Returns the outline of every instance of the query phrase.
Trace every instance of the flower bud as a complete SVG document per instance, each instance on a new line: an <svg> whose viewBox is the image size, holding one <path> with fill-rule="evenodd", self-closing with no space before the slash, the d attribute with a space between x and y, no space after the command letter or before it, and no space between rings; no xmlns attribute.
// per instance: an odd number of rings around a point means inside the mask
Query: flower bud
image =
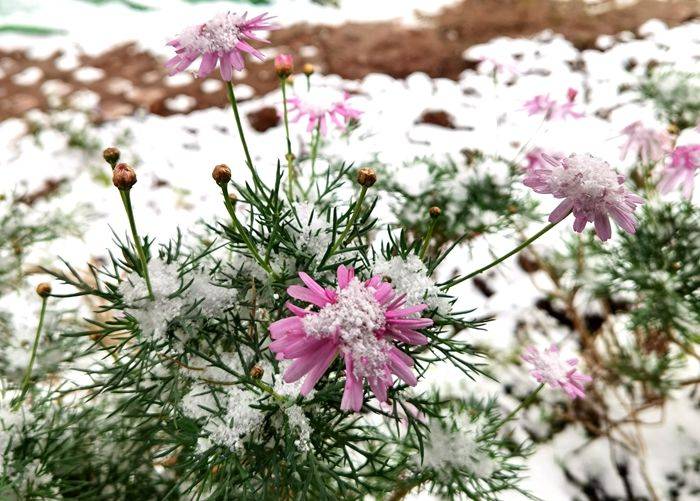
<svg viewBox="0 0 700 501"><path fill-rule="evenodd" d="M50 284L45 282L43 282L38 284L36 288L36 292L40 297L44 298L48 297L51 293L52 289Z"/></svg>
<svg viewBox="0 0 700 501"><path fill-rule="evenodd" d="M280 54L275 57L274 62L274 67L278 77L284 79L290 76L293 71L293 59L291 55L287 54Z"/></svg>
<svg viewBox="0 0 700 501"><path fill-rule="evenodd" d="M675 124L672 123L668 125L667 129L668 133L674 136L678 136L680 133L680 128Z"/></svg>
<svg viewBox="0 0 700 501"><path fill-rule="evenodd" d="M126 191L130 190L137 181L135 170L125 163L120 163L115 166L113 170L113 183L119 190Z"/></svg>
<svg viewBox="0 0 700 501"><path fill-rule="evenodd" d="M113 168L119 160L120 156L120 150L115 147L107 147L103 152L103 157L106 162L110 164Z"/></svg>
<svg viewBox="0 0 700 501"><path fill-rule="evenodd" d="M567 98L570 103L574 102L578 93L578 91L576 89L572 88L568 88L567 93Z"/></svg>
<svg viewBox="0 0 700 501"><path fill-rule="evenodd" d="M257 380L261 379L264 373L264 370L258 365L254 365L251 369L249 373L250 377Z"/></svg>
<svg viewBox="0 0 700 501"><path fill-rule="evenodd" d="M303 72L307 77L313 74L315 71L313 64L309 63L305 63L303 66Z"/></svg>
<svg viewBox="0 0 700 501"><path fill-rule="evenodd" d="M369 168L362 168L358 170L357 179L358 183L364 187L370 187L375 184L377 178L376 173L373 169Z"/></svg>
<svg viewBox="0 0 700 501"><path fill-rule="evenodd" d="M439 207L435 206L431 207L430 206L429 213L431 218L436 218L440 216L441 214L441 210Z"/></svg>
<svg viewBox="0 0 700 501"><path fill-rule="evenodd" d="M213 169L212 176L216 183L220 185L224 185L228 183L231 179L231 170L227 165L223 164L219 164Z"/></svg>

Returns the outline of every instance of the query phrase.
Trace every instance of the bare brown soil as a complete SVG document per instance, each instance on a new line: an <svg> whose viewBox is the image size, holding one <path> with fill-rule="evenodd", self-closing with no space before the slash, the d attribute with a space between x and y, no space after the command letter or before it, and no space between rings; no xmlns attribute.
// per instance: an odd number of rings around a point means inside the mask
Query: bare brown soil
<svg viewBox="0 0 700 501"><path fill-rule="evenodd" d="M400 79L419 70L433 77L456 79L463 70L473 66L474 62L463 59L462 54L467 47L501 36L528 36L549 28L562 34L580 48L592 48L598 35L634 30L648 19L658 18L672 26L699 17L700 5L696 0L644 0L625 8L615 8L599 14L591 13L579 1L559 2L552 0L465 0L456 6L446 9L436 16L424 18L424 27L410 28L394 23L348 23L335 27L300 24L272 33L272 46L293 54L297 63L312 62L321 72L357 80L370 73L384 73ZM205 82L214 78L201 79L180 85L167 85L162 62L148 52L138 50L135 44L126 44L112 49L96 57L83 55L80 62L82 67L95 67L105 71L105 77L92 82L78 81L73 70L65 71L56 67L55 60L61 52L40 60L29 58L26 52L0 50L0 66L6 75L0 79L0 120L20 116L32 109L47 110L49 103L41 87L46 81L57 80L66 84L65 100L78 91L86 89L99 94L100 104L94 111L94 120L98 122L132 114L139 108L162 116L180 112L169 100L179 95L191 96L195 101L185 111L225 105L226 99L223 92L207 92ZM257 95L272 91L278 84L270 61L260 64L250 64L247 74L238 81L251 86ZM13 76L32 66L42 70L42 78L30 85L20 85L13 81ZM268 111L251 119L261 121L258 127L275 120ZM309 47L315 48L313 57L305 58L299 54L309 52ZM438 119L444 117L428 117L428 121Z"/></svg>

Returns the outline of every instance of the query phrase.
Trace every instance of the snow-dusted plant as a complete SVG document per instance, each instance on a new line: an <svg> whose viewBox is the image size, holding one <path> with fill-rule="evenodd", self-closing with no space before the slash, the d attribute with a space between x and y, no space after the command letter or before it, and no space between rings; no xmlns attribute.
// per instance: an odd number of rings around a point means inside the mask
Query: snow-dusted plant
<svg viewBox="0 0 700 501"><path fill-rule="evenodd" d="M322 137L331 126L349 134L361 115L348 96L312 86L312 69L305 69L307 90L289 97L293 60L284 54L276 59L286 136L284 163L256 166L246 143L231 77L245 66L244 52L261 59L259 32L275 28L266 15L250 18L228 12L186 29L170 42L176 54L167 64L174 74L199 61L200 77L219 69L232 107L249 183L235 183L229 165L213 166L212 196L221 199L219 218L205 222L197 240L179 233L166 242L142 236L132 201L142 190L137 173L113 146L102 153L125 213L130 237L116 238L106 263L43 269L54 281L37 286L37 327L25 339L25 355L7 360L0 402L0 494L7 498L146 499L400 499L420 489L445 498L500 499L506 490L520 491L526 458L534 448L513 426L522 413L539 403L555 427L556 410L565 409L567 422L581 422L590 433L613 433L614 424L605 412L609 388L622 384L630 401L642 393L646 406L687 382L671 373L697 340L697 219L689 206L644 204L654 193L661 153L644 142L637 153L647 163L642 182L632 187L617 168L592 155L540 156L522 172L518 163L467 151L465 166L427 160L428 184L412 191L387 171L339 161L315 165ZM570 235L566 255L532 254L532 269L545 271L553 283L552 297L565 303L565 315L580 340L581 355L573 358L557 345L524 344L510 361L520 369L517 403L509 413L497 400L441 393L422 385L433 368L445 365L477 382L485 380L489 356L465 340L464 334L484 323L456 307L456 288L525 249L571 214L577 234L591 222L597 234ZM477 270L436 279L436 269L466 240L501 229L518 230L537 218L534 199L524 186L560 200L541 230ZM591 328L574 299L583 290L612 309L613 301L625 295L633 339L615 339L618 317ZM571 90L562 104L541 95L527 106L548 118L582 118ZM94 311L85 320L55 327L51 317L68 297L87 298ZM308 158L293 151L289 133L290 112L307 124ZM389 194L395 202L396 224L380 224L375 210L379 198ZM71 346L57 361L44 346L58 331ZM602 339L619 347L602 355ZM626 232L613 237L610 218ZM265 183L260 173L273 171L272 182ZM592 279L587 259L600 271Z"/></svg>

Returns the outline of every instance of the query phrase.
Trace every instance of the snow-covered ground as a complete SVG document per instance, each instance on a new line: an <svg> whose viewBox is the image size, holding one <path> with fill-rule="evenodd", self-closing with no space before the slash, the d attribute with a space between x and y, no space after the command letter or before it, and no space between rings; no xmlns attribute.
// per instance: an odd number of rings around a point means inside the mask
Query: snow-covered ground
<svg viewBox="0 0 700 501"><path fill-rule="evenodd" d="M633 159L620 160L621 129L636 120L663 130L650 105L638 102L636 92L620 92L621 86L638 84L650 61L673 64L678 71L700 72L700 23L691 23L669 30L660 22L650 21L639 29L639 40L630 33L600 39L600 50L577 51L568 41L549 32L530 39L498 39L471 49L463 57L488 60L476 71L465 71L457 82L415 74L402 81L374 73L359 81L345 81L335 76L313 75L312 84L353 91L352 105L364 112L359 127L348 138L332 133L322 148L322 161L340 159L360 165L386 164L409 191L430 183L427 172L403 168L417 157L460 158L462 149L475 149L507 158L522 158L522 151L537 147L555 153L591 152L625 171ZM100 147L120 142L123 159L135 166L139 180L132 194L141 231L162 240L172 237L176 228L193 229L198 221L222 215L222 207L210 175L214 164L230 164L235 181L247 180L240 142L235 135L231 109L213 109L162 118L151 114L123 118L96 128L88 125L85 113L74 110L47 115L32 113L30 119L46 126L36 137L27 135L27 120L13 119L0 123L0 174L3 192L38 190L47 179L69 179L57 198L37 204L36 210L68 210L81 203L89 203L98 215L87 223L82 237L62 239L38 246L27 261L52 265L57 254L76 264L104 255L113 228L119 235L127 231L118 195L104 177L105 165L96 151L68 147L68 135L49 125L64 120L75 130L85 130ZM3 11L4 23L38 25L67 30L65 35L44 40L2 35L2 46L25 46L39 52L58 46L98 52L114 44L132 39L157 53L167 55L164 42L183 25L232 5L227 2L188 4L174 0L140 2L156 7L154 11L137 13L117 3L98 8L79 1L36 2ZM615 473L608 444L600 440L586 447L584 430L572 427L538 450L529 463L529 477L523 486L544 500L570 499L578 491L568 484L558 464L563 463L580 478L596 475L613 495L625 496L624 487ZM499 350L511 346L516 323L524 318L534 322L532 300L539 296L540 275L527 275L510 259L490 278L495 294L487 299L468 281L454 290L461 308L476 308L479 316L495 316L483 332L470 334L477 340ZM666 492L666 474L678 470L681 459L700 444L700 431L691 424L699 418L687 400L673 402L662 423L642 429L648 449L646 468L660 492ZM413 8L436 10L451 1L346 2L340 11L300 2L286 2L284 13L276 12L285 24L312 19L324 23L395 18L417 23ZM443 278L455 269L471 271L514 245L514 234L478 239L472 245L452 254L439 271ZM248 143L263 179L271 179L278 159L284 158L284 129L280 125L260 134L247 126ZM528 116L523 103L541 93L564 103L568 88L578 90L576 110L584 114L583 118L547 121L540 115ZM435 372L429 380L446 391L500 392L499 384L475 384L453 373ZM430 110L448 111L456 127L452 129L419 122L422 114ZM243 103L243 116L267 106L281 106L279 91ZM536 244L553 249L562 245L561 235L572 230L565 222ZM294 149L307 148L309 137L303 124L292 124ZM700 142L700 134L696 130L684 130L678 144ZM385 222L393 220L387 202L378 207ZM75 107L90 111L92 97L88 94ZM274 5L249 8L251 13L276 10ZM641 418L653 422L659 411L652 410ZM632 482L644 493L643 479L632 476ZM543 214L555 201L542 199ZM75 17L94 20L75 24ZM492 61L504 70L492 72Z"/></svg>

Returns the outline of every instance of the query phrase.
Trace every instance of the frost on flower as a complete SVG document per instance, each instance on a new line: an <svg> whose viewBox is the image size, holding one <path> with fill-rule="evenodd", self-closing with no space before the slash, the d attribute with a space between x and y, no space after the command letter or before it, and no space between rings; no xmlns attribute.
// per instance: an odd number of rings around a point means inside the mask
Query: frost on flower
<svg viewBox="0 0 700 501"><path fill-rule="evenodd" d="M449 312L450 306L448 299L440 295L440 290L430 277L423 261L416 254L410 254L405 259L399 256L395 256L388 260L382 257L375 262L373 270L374 273L391 279L392 284L397 292L405 295L406 305L413 306L423 303L427 304L428 308L434 309L443 314Z"/></svg>
<svg viewBox="0 0 700 501"><path fill-rule="evenodd" d="M659 190L663 193L667 193L682 185L682 192L684 197L691 199L694 188L694 179L696 172L700 166L700 144L677 146L671 156L662 174L661 180L659 184Z"/></svg>
<svg viewBox="0 0 700 501"><path fill-rule="evenodd" d="M665 131L659 131L645 127L640 121L636 121L625 127L621 132L626 138L626 142L621 148L621 159L623 160L630 154L637 158L644 164L649 164L657 162L662 159L666 152L670 150L672 143L672 137Z"/></svg>
<svg viewBox="0 0 700 501"><path fill-rule="evenodd" d="M448 476L448 469L457 470L478 478L487 478L492 476L496 468L495 462L487 450L480 444L479 439L483 428L480 421L472 422L465 416L458 416L454 426L450 428L447 424L437 419L431 419L429 426L429 432L424 449L423 467L432 469L441 474Z"/></svg>
<svg viewBox="0 0 700 501"><path fill-rule="evenodd" d="M173 264L167 264L160 260L152 260L148 264L152 288L154 296L153 300L148 298L148 290L144 279L135 272L130 273L119 285L119 290L126 305L125 312L137 320L142 334L149 339L158 340L164 339L167 331L168 324L179 315L184 303L183 297L168 297L182 288L177 266Z"/></svg>
<svg viewBox="0 0 700 501"><path fill-rule="evenodd" d="M546 165L531 169L524 180L524 184L538 193L551 194L556 198L564 199L549 216L549 221L553 223L561 221L572 212L575 218L573 226L575 231L582 232L588 222L592 222L600 239L604 241L611 237L610 216L624 230L631 234L635 234L637 222L633 213L637 205L643 204L644 200L627 189L624 184L624 176L620 175L606 162L589 154L582 155L574 154L560 161L543 153Z"/></svg>
<svg viewBox="0 0 700 501"><path fill-rule="evenodd" d="M245 67L243 54L248 53L260 60L264 60L263 54L248 43L247 39L262 42L268 42L254 33L258 31L268 31L277 29L276 25L270 23L271 18L265 13L247 20L247 13L240 15L230 12L218 14L205 23L188 27L179 35L167 44L175 48L176 55L166 62L165 66L169 69L171 75L184 71L198 58L202 57L198 73L199 78L207 76L219 64L221 75L225 81L231 81L233 69L240 71Z"/></svg>
<svg viewBox="0 0 700 501"><path fill-rule="evenodd" d="M340 265L337 270L337 289L325 289L305 273L298 274L306 286L292 285L286 290L291 297L315 305L319 310L303 309L290 303L286 306L294 315L272 323L269 328L273 341L269 346L279 360L287 359L295 361L285 370L284 379L289 383L306 376L299 392L305 396L312 390L338 355L344 360L346 381L341 406L343 410L359 411L363 402L363 381L366 380L379 401L387 401L387 390L393 383L393 373L411 386L418 382L411 370L414 360L395 345L396 341L413 345L427 345L428 339L416 330L432 326L432 320L413 316L427 307L424 303L406 308L404 298L397 295L391 284L382 281L378 274L365 282L356 279L353 269Z"/></svg>
<svg viewBox="0 0 700 501"><path fill-rule="evenodd" d="M584 385L593 379L589 376L585 375L578 372L576 367L578 362L576 358L566 360L562 360L557 345L553 344L542 352L533 346L526 348L522 358L524 361L530 364L532 368L530 373L538 382L546 384L552 388L564 390L569 397L573 399L585 397Z"/></svg>
<svg viewBox="0 0 700 501"><path fill-rule="evenodd" d="M328 87L317 87L308 92L302 92L288 99L290 118L291 122L297 122L303 119L307 121L307 131L310 132L317 128L322 135L326 134L329 119L338 129L344 131L350 119L356 119L360 117L361 112L351 107L349 103L350 94Z"/></svg>

